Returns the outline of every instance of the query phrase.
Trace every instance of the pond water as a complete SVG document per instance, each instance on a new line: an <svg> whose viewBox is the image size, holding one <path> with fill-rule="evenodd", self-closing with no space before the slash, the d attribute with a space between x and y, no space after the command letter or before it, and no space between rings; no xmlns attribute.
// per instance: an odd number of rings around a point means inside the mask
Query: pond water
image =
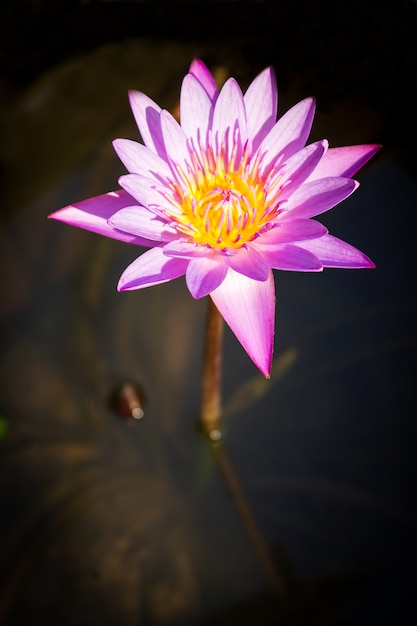
<svg viewBox="0 0 417 626"><path fill-rule="evenodd" d="M3 255L1 374L1 561L0 624L119 625L200 624L403 624L414 604L417 521L415 483L414 371L416 342L415 251L415 178L389 150L359 173L360 190L323 219L331 231L365 251L377 264L376 271L326 271L320 275L277 272L275 359L271 381L264 380L227 328L224 339L223 420L221 458L197 429L206 302L192 300L182 279L147 290L121 294L115 292L119 274L137 255L139 249L47 220L46 215L67 203L115 189L123 169L111 150L111 138L136 135L124 93L132 74L127 64L117 85L110 61L116 52L107 51L45 75L10 114L9 134L16 133L0 239ZM236 479L272 559L281 587L279 593L271 586L229 491L230 471ZM173 107L188 49L170 63L169 47L159 54L165 65L158 81L138 72L135 85ZM112 409L110 398L115 388L125 380L140 385L145 395L143 419L127 420ZM111 102L98 108L93 80L97 67L106 67ZM327 126L323 113L317 133ZM132 59L131 47L121 57Z"/></svg>

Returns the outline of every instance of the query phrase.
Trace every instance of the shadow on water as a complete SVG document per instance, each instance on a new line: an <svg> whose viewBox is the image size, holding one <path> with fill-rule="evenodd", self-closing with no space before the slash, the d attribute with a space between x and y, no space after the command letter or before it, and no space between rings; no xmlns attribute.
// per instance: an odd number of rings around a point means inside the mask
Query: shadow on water
<svg viewBox="0 0 417 626"><path fill-rule="evenodd" d="M325 625L403 624L414 607L417 514L414 478L416 469L412 374L415 360L415 201L417 186L413 168L405 169L398 146L390 147L360 173L361 189L323 220L331 231L369 253L378 266L374 272L327 271L320 275L276 273L277 300L275 358L271 380L267 381L257 372L229 330L224 337L224 416L221 442L209 442L197 429L206 302L192 300L182 279L143 291L117 294L118 275L139 253L133 247L46 220L48 213L73 201L113 190L123 169L110 148L113 137L138 138L125 96L128 88L140 88L169 109L175 106L182 75L193 55L219 60L224 49L224 72L242 60L226 43L221 49L205 38L199 43L128 38L59 64L38 78L2 111L6 125L1 147L6 174L0 240L2 251L0 445L1 466L0 624L89 625L235 624ZM330 112L320 106L314 134L330 137L332 145L378 141L385 133L380 111L342 96ZM298 99L316 74L300 67L284 73L281 112ZM274 566L272 576L266 575L252 531L260 535Z"/></svg>

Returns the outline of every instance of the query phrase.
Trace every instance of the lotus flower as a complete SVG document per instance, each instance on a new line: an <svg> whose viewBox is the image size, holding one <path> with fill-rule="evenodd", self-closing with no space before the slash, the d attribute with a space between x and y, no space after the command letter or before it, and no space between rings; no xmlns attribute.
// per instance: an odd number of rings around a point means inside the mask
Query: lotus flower
<svg viewBox="0 0 417 626"><path fill-rule="evenodd" d="M196 58L183 80L180 97L180 123L142 92L130 91L130 104L144 144L126 139L115 139L113 146L129 173L118 179L122 189L80 202L53 213L50 217L113 238L149 248L126 268L118 284L118 291L138 289L166 282L184 275L189 290L195 299L210 295L219 311L253 361L265 376L269 376L272 361L275 309L275 292L273 270L322 271L324 267L371 268L375 266L367 256L347 243L329 234L326 228L313 218L347 198L359 185L351 177L379 149L379 145L361 145L328 149L328 141L322 140L306 145L314 115L315 103L313 98L304 99L289 110L277 121L277 89L273 71L269 67L257 76L244 94L233 78L228 79L220 91L206 66Z"/></svg>

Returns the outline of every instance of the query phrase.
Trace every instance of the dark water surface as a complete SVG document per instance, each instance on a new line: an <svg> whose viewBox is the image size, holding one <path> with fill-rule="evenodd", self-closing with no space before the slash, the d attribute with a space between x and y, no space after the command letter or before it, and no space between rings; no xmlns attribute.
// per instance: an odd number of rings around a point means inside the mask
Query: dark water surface
<svg viewBox="0 0 417 626"><path fill-rule="evenodd" d="M0 443L0 624L86 625L235 624L329 624L333 625L407 624L415 608L417 505L416 489L415 364L416 337L415 242L416 176L396 146L390 146L358 175L361 189L322 219L332 232L368 253L378 267L372 271L327 270L322 275L276 272L277 309L274 370L270 382L260 375L228 329L224 341L224 446L283 582L284 594L274 595L246 535L211 446L196 429L206 302L192 300L182 279L142 291L117 294L117 277L141 250L45 219L47 214L68 203L117 188L117 176L124 172L110 146L114 137L138 138L125 97L128 87L142 89L168 109L175 106L182 75L193 55L214 55L210 46L129 39L59 65L39 78L2 112L6 121L2 152L7 174L0 235L2 253ZM332 145L379 141L384 131L379 109L343 98L329 110L319 110L313 139L328 136ZM112 390L125 379L140 383L146 396L144 419L122 420L108 404ZM296 76L281 97L281 113L304 93Z"/></svg>

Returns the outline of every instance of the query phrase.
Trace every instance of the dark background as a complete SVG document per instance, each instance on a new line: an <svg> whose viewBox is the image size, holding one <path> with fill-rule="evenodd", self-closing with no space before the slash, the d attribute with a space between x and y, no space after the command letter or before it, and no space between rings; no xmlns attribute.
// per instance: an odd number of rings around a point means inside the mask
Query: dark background
<svg viewBox="0 0 417 626"><path fill-rule="evenodd" d="M412 623L415 616L417 510L416 506L415 401L416 297L415 280L417 3L409 1L147 2L39 2L4 2L0 10L1 318L0 371L0 624L124 624L274 624L356 626ZM138 138L125 97L128 88L142 89L166 108L175 108L182 77L196 54L221 76L234 75L244 88L267 64L275 67L280 95L280 114L304 96L317 96L317 113L311 139L329 138L331 146L378 142L384 149L357 175L362 187L322 219L332 232L366 252L377 264L376 271L325 271L321 276L276 272L277 298L275 360L271 381L263 380L229 330L224 339L224 442L286 590L278 599L268 588L207 443L194 427L198 411L205 303L191 299L182 280L129 294L116 294L117 278L139 250L46 219L48 214L66 204L115 189L123 169L111 149L111 139L120 136ZM127 378L139 383L146 394L145 418L135 424L120 418L108 402L114 387Z"/></svg>
<svg viewBox="0 0 417 626"><path fill-rule="evenodd" d="M384 145L410 147L416 131L414 100L416 93L416 11L415 2L405 0L391 1L377 0L344 2L324 0L279 0L275 2L190 2L84 1L76 2L45 0L3 2L1 18L1 77L6 101L46 71L71 58L91 51L102 45L122 41L132 37L146 37L158 41L169 40L184 43L208 44L210 51L206 56L212 64L227 62L230 72L242 82L247 82L254 74L270 64L278 71L281 89L288 87L295 77L303 81L303 90L316 96L324 111L347 97L357 99L375 109L383 118L382 138Z"/></svg>

